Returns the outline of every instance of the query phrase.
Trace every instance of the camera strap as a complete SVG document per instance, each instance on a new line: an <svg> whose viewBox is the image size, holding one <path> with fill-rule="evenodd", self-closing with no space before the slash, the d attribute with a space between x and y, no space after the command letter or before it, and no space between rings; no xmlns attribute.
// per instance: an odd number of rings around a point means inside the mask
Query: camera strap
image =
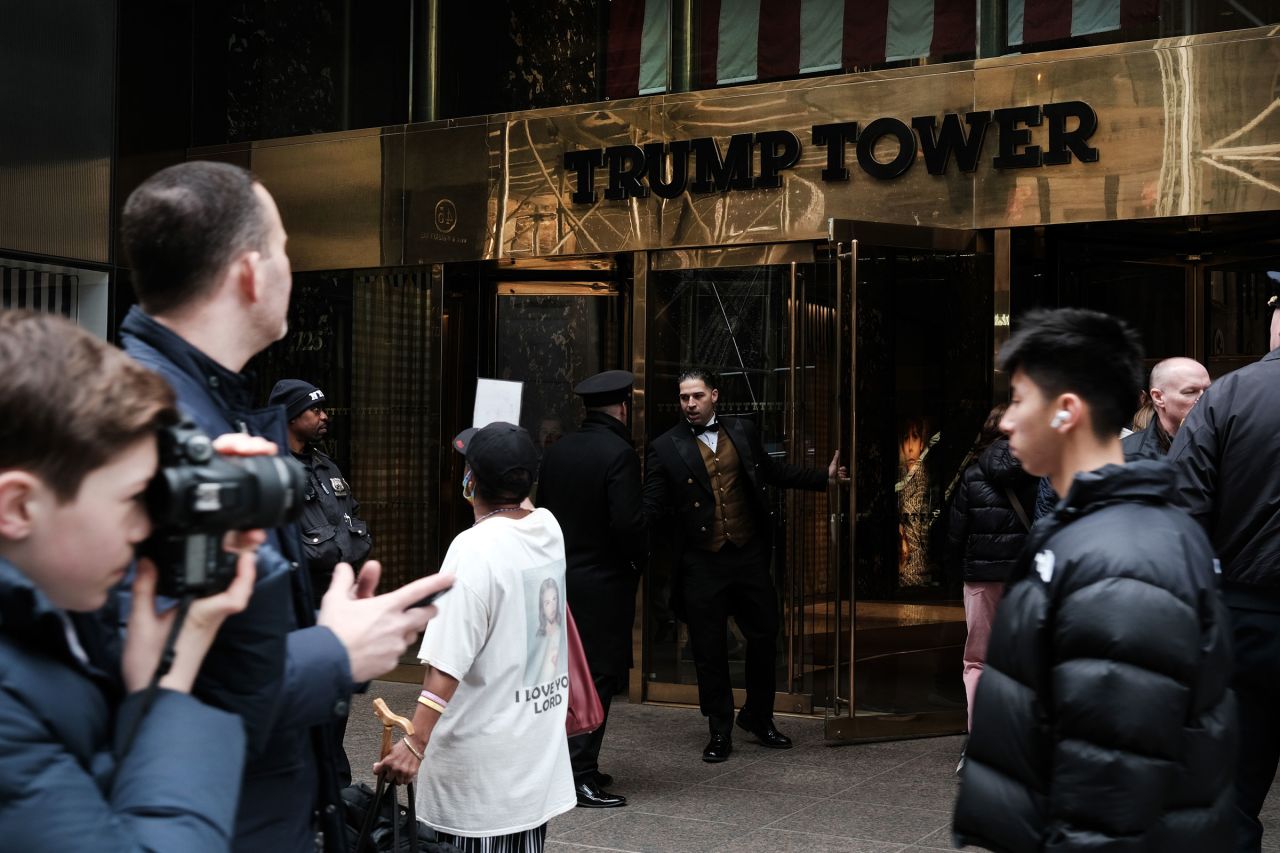
<svg viewBox="0 0 1280 853"><path fill-rule="evenodd" d="M118 755L117 768L124 759L136 738L142 722L154 703L158 694L160 681L171 669L176 656L176 640L194 599L190 596L184 596L177 606L173 623L170 628L157 666L148 685L145 689L140 710L134 719L127 735L121 745Z"/></svg>

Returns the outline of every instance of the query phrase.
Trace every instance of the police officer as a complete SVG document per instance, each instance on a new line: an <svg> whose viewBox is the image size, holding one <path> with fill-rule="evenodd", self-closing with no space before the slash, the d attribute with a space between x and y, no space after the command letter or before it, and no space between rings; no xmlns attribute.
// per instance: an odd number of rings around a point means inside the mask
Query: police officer
<svg viewBox="0 0 1280 853"><path fill-rule="evenodd" d="M632 632L637 584L646 556L646 533L641 496L640 465L626 425L634 376L626 370L612 370L590 377L575 387L587 410L580 429L549 447L542 462L537 495L537 504L550 510L561 526L565 540L567 596L607 720L611 697L623 687L631 664ZM605 730L604 722L596 731L569 739L578 806L596 808L625 806L625 798L605 791L613 778L599 772L598 759Z"/></svg>
<svg viewBox="0 0 1280 853"><path fill-rule="evenodd" d="M358 570L369 554L372 540L366 524L357 515L358 505L347 482L336 464L315 445L327 434L329 417L325 408L326 398L322 390L302 380L286 379L276 382L269 399L269 405L283 405L288 419L288 440L292 454L307 468L309 483L300 524L304 548L312 578L312 589L318 597L327 589L334 567L340 562L347 562Z"/></svg>
<svg viewBox="0 0 1280 853"><path fill-rule="evenodd" d="M368 556L371 546L371 537L366 524L357 517L358 505L347 482L333 460L318 449L317 444L327 434L329 417L325 408L326 398L322 390L302 380L284 379L275 384L269 398L269 406L281 405L286 409L288 437L291 453L307 468L308 484L300 522L303 547L312 581L312 589L317 610L324 591L328 589L334 568L340 562L347 562L357 571ZM344 787L351 783L350 765L343 746L348 716L342 715L330 729L333 737L332 752L340 785Z"/></svg>

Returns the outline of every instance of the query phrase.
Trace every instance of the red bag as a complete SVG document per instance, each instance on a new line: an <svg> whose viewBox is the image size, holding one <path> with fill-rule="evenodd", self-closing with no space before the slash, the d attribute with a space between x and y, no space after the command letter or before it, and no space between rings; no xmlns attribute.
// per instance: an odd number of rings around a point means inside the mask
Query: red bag
<svg viewBox="0 0 1280 853"><path fill-rule="evenodd" d="M592 732L604 723L604 710L594 684L582 644L570 611L566 604L565 612L569 683L566 725L567 734L571 737Z"/></svg>

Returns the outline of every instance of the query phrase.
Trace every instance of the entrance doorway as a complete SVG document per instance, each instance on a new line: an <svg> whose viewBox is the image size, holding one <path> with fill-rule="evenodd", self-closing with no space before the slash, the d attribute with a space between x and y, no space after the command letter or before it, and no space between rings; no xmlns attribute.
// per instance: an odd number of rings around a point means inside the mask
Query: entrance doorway
<svg viewBox="0 0 1280 853"><path fill-rule="evenodd" d="M1014 230L1012 236L1012 308L1015 319L1032 308L1068 306L1094 308L1124 318L1141 333L1148 369L1164 358L1183 355L1203 362L1214 379L1258 359L1267 352L1270 312L1265 300L1280 288L1280 229L1274 212L1231 215L1080 224Z"/></svg>
<svg viewBox="0 0 1280 853"><path fill-rule="evenodd" d="M964 698L960 677L964 624L958 579L946 575L942 550L945 501L991 405L993 268L985 234L834 222L830 245L799 244L744 250L659 253L651 260L647 289L647 394L645 432L650 440L678 421L675 377L687 366L709 367L720 375L720 413L753 419L771 455L795 464L825 468L837 448L853 473L852 480L821 493L771 493L775 525L773 568L782 610L776 711L827 713L829 737L844 739L950 733L963 730ZM686 631L669 607L676 555L658 551L651 558L645 601L645 696L651 700L696 703L696 679ZM736 634L729 639L731 672L736 687L743 687L744 644Z"/></svg>

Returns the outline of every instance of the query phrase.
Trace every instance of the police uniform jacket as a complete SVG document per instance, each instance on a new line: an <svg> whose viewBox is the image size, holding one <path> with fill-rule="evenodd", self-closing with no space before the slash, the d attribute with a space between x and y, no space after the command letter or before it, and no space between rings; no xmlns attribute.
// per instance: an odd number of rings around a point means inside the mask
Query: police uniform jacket
<svg viewBox="0 0 1280 853"><path fill-rule="evenodd" d="M329 736L318 729L347 715L353 685L347 651L330 629L316 625L308 574L299 570L301 552L296 525L272 530L258 553L258 575L248 608L224 621L201 670L194 693L209 704L240 714L249 741L233 851L300 853L313 851L312 810L318 805L339 804L336 760L328 748ZM181 411L212 437L233 431L268 437L287 452L287 427L283 406L254 410L248 378L226 369L134 306L120 328L124 349L131 357L162 375L175 390Z"/></svg>
<svg viewBox="0 0 1280 853"><path fill-rule="evenodd" d="M652 520L666 518L683 548L709 541L714 527L715 503L710 478L698 447L698 439L687 422L682 421L652 441L647 454L643 496L646 516ZM739 456L755 536L762 537L766 546L770 543L774 526L767 487L772 486L822 491L828 484L827 470L793 465L777 461L767 454L754 424L742 418L716 416L721 431L718 441L731 440Z"/></svg>
<svg viewBox="0 0 1280 853"><path fill-rule="evenodd" d="M314 447L309 456L294 454L307 469L309 480L300 522L303 551L307 558L312 580L312 591L317 605L327 588L334 568L339 562L347 562L358 570L370 552L372 541L367 525L358 515L359 505L341 471L331 458Z"/></svg>
<svg viewBox="0 0 1280 853"><path fill-rule="evenodd" d="M1265 609L1275 610L1280 603L1280 486L1280 348L1255 363L1230 373L1211 384L1177 432L1168 457L1177 471L1179 500L1206 530L1221 561L1227 603L1251 606L1258 595L1270 600ZM1243 595L1252 601L1237 600Z"/></svg>
<svg viewBox="0 0 1280 853"><path fill-rule="evenodd" d="M1203 531L1175 505L1172 473L1164 460L1142 460L1077 475L1065 499L1034 527L996 615L985 668L979 684L954 819L956 842L1008 853L1059 851L1131 851L1135 853L1203 853L1233 849L1234 763L1237 745L1235 701L1227 685L1231 676L1230 625L1215 582L1213 549Z"/></svg>
<svg viewBox="0 0 1280 853"><path fill-rule="evenodd" d="M623 677L632 664L632 627L634 618L636 587L646 559L646 527L642 509L640 465L626 427L615 418L601 412L588 412L579 430L561 439L547 450L541 465L536 502L551 511L558 521L565 539L567 595L592 673Z"/></svg>

